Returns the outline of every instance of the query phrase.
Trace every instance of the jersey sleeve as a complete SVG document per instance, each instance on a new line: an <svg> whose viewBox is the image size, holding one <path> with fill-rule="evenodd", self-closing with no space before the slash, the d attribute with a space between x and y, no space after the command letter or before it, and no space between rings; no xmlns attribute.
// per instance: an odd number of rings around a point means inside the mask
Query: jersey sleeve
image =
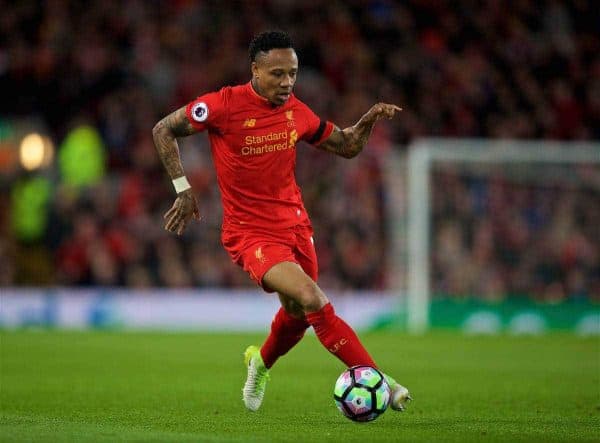
<svg viewBox="0 0 600 443"><path fill-rule="evenodd" d="M329 137L334 130L335 126L332 122L320 119L310 108L303 103L301 103L302 112L307 124L307 129L301 137L301 139L312 145L317 146Z"/></svg>
<svg viewBox="0 0 600 443"><path fill-rule="evenodd" d="M186 115L191 125L199 131L212 130L220 132L224 131L227 121L228 111L229 88L227 87L218 91L207 93L198 97L186 105Z"/></svg>

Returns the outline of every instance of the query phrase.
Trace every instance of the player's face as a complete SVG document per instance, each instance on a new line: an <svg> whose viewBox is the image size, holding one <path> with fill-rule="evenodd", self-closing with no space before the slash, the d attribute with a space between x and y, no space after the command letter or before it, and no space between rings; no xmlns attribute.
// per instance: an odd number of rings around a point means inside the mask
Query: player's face
<svg viewBox="0 0 600 443"><path fill-rule="evenodd" d="M298 68L298 60L295 51L290 48L283 48L279 49L272 49L265 53L260 53L252 64L253 81L258 90L257 92L268 100L273 104L278 106L284 104L289 98L296 80Z"/></svg>

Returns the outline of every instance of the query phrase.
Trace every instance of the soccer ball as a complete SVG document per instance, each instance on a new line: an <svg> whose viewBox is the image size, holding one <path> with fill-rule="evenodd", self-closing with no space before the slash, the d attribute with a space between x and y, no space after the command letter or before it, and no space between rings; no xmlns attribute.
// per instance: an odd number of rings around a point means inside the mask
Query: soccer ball
<svg viewBox="0 0 600 443"><path fill-rule="evenodd" d="M365 422L374 420L385 412L389 404L390 398L390 388L382 373L373 367L365 366L354 366L344 371L339 377L336 382L334 390L334 398L337 408L348 418L354 421Z"/></svg>

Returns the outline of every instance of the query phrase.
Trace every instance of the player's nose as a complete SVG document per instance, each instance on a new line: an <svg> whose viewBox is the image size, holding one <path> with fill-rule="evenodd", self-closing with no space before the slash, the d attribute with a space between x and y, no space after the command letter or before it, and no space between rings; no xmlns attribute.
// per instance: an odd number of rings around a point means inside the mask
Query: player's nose
<svg viewBox="0 0 600 443"><path fill-rule="evenodd" d="M294 79L292 76L288 75L284 77L280 85L283 88L290 88L292 87L294 83Z"/></svg>

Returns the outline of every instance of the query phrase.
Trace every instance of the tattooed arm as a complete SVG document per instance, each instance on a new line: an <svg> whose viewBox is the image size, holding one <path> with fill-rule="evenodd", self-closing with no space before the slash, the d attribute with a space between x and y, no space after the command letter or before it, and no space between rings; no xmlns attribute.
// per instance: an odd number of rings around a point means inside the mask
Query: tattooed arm
<svg viewBox="0 0 600 443"><path fill-rule="evenodd" d="M378 103L372 107L366 114L364 114L356 124L342 130L336 127L330 136L323 142L317 146L318 148L346 158L353 158L361 152L367 142L375 123L382 118L392 119L395 113L403 109L393 104Z"/></svg>
<svg viewBox="0 0 600 443"><path fill-rule="evenodd" d="M159 121L154 127L152 132L155 146L163 164L167 172L172 180L184 176L183 166L182 165L177 141L176 137L182 137L191 135L197 132L191 125L186 116L185 107L182 107ZM171 208L164 215L166 230L181 235L192 218L200 220L199 208L197 200L191 188L177 194L176 200Z"/></svg>

